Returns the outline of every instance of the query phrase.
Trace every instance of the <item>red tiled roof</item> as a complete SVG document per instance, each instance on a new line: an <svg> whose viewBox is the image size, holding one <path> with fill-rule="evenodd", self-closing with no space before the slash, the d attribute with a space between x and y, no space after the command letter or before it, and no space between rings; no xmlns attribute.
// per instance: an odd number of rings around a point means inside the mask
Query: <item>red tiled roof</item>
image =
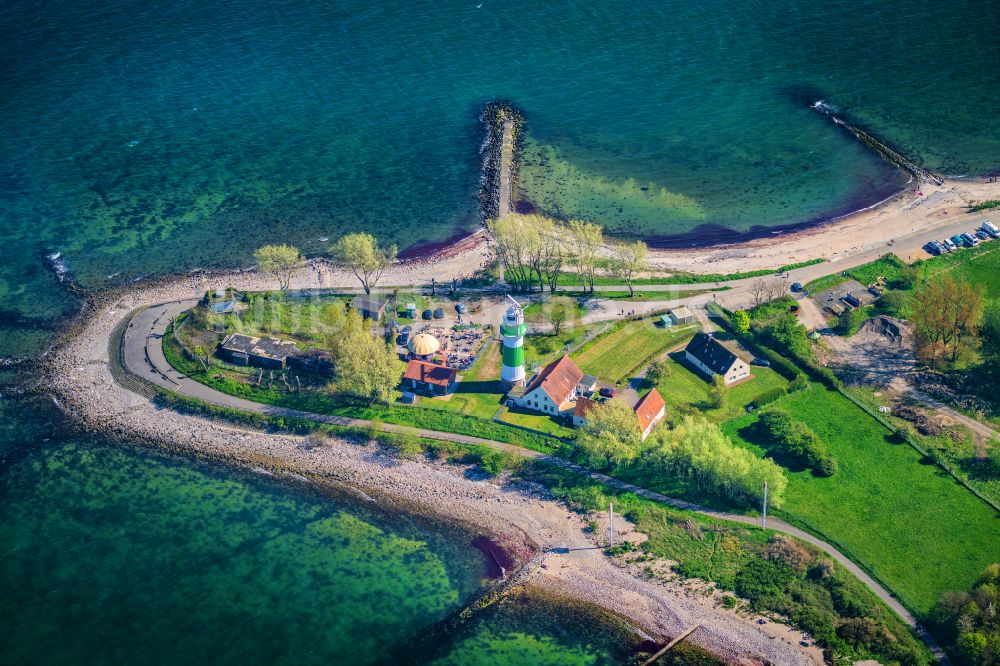
<svg viewBox="0 0 1000 666"><path fill-rule="evenodd" d="M573 417L578 417L585 418L590 411L597 405L596 401L581 396L577 398L576 405L573 412Z"/></svg>
<svg viewBox="0 0 1000 666"><path fill-rule="evenodd" d="M655 387L639 400L634 409L640 424L641 431L645 433L646 429L650 426L665 406L664 400Z"/></svg>
<svg viewBox="0 0 1000 666"><path fill-rule="evenodd" d="M453 381L457 374L457 369L417 360L409 361L404 375L404 379L415 380L422 383L437 385L446 387Z"/></svg>
<svg viewBox="0 0 1000 666"><path fill-rule="evenodd" d="M525 390L526 394L540 387L549 397L555 405L560 406L567 402L584 374L568 355L564 356L545 367Z"/></svg>

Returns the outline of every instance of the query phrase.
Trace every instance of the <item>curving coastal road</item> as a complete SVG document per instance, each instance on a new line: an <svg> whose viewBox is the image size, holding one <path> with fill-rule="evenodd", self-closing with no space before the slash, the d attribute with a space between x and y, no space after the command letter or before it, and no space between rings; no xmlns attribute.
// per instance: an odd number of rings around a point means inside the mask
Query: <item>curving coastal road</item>
<svg viewBox="0 0 1000 666"><path fill-rule="evenodd" d="M185 299L151 306L136 313L125 330L123 342L123 361L127 371L160 387L178 392L216 406L232 408L274 416L298 417L335 425L368 426L370 421L321 414L261 404L223 393L191 379L175 370L167 361L162 350L162 339L171 320L197 303L197 299ZM720 511L660 494L584 468L561 458L505 443L460 434L418 429L418 436L466 444L483 445L561 467L624 492L631 492L648 499L715 518L753 525L759 522L758 518ZM932 637L893 595L835 547L800 529L779 519L768 518L767 528L794 536L812 544L829 555L861 580L881 599L915 630L941 663L948 664L947 656ZM387 431L403 431L403 427L390 424L382 424Z"/></svg>

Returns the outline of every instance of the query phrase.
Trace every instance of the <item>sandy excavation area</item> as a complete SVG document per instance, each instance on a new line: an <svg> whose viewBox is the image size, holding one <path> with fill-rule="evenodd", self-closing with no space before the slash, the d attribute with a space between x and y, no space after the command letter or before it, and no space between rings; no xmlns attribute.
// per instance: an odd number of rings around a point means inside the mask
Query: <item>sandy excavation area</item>
<svg viewBox="0 0 1000 666"><path fill-rule="evenodd" d="M457 466L401 460L376 448L331 439L318 445L307 438L246 431L215 422L156 408L150 401L115 384L108 367L108 337L117 322L133 307L190 295L187 278L146 287L135 286L127 292L96 302L49 357L46 382L61 405L85 427L180 452L203 455L231 464L288 474L359 491L388 507L399 506L471 525L515 550L543 552L542 561L527 581L556 594L599 605L626 618L652 636L669 637L696 623L702 625L690 639L736 663L808 664L822 662L819 650L798 645L805 636L773 621L759 626L753 619L723 609L696 587L673 582L651 582L629 573L623 565L614 563L588 540L582 519L548 498L542 487L476 479ZM622 536L630 527L619 520Z"/></svg>

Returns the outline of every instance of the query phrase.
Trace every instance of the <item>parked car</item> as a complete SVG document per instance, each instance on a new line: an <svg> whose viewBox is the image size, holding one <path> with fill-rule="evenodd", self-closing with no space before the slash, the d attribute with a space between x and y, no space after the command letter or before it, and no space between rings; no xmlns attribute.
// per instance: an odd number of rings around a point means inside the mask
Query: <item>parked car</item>
<svg viewBox="0 0 1000 666"><path fill-rule="evenodd" d="M445 315L444 311L442 308L438 308L433 311L433 318L436 319L443 319Z"/></svg>
<svg viewBox="0 0 1000 666"><path fill-rule="evenodd" d="M434 317L433 316L432 310L428 309L425 309L422 314L422 318L425 320L430 320Z"/></svg>
<svg viewBox="0 0 1000 666"><path fill-rule="evenodd" d="M462 315L467 314L468 310L466 305L462 303L458 303L456 306L456 311L457 313Z"/></svg>
<svg viewBox="0 0 1000 666"><path fill-rule="evenodd" d="M990 239L991 237L988 232L984 229L981 228L975 231L975 236L981 240L979 241L985 241Z"/></svg>
<svg viewBox="0 0 1000 666"><path fill-rule="evenodd" d="M966 241L961 234L956 234L950 239L957 249L966 245Z"/></svg>
<svg viewBox="0 0 1000 666"><path fill-rule="evenodd" d="M751 364L756 366L768 368L771 367L771 363L768 359L756 357L752 360Z"/></svg>
<svg viewBox="0 0 1000 666"><path fill-rule="evenodd" d="M799 282L795 282L791 284L790 290L793 292L802 292L803 290L803 285Z"/></svg>
<svg viewBox="0 0 1000 666"><path fill-rule="evenodd" d="M989 222L984 222L981 228L994 238L1000 238L1000 230L996 226Z"/></svg>
<svg viewBox="0 0 1000 666"><path fill-rule="evenodd" d="M949 252L957 249L958 247L952 239L947 238L942 241L942 243Z"/></svg>
<svg viewBox="0 0 1000 666"><path fill-rule="evenodd" d="M612 398L617 396L618 392L616 388L612 387L601 387L599 390L599 395L606 398Z"/></svg>
<svg viewBox="0 0 1000 666"><path fill-rule="evenodd" d="M935 255L940 255L943 251L939 244L935 241L931 241L924 245L923 248L928 254Z"/></svg>
<svg viewBox="0 0 1000 666"><path fill-rule="evenodd" d="M974 247L978 245L979 241L976 237L969 233L962 233L961 237L969 247Z"/></svg>

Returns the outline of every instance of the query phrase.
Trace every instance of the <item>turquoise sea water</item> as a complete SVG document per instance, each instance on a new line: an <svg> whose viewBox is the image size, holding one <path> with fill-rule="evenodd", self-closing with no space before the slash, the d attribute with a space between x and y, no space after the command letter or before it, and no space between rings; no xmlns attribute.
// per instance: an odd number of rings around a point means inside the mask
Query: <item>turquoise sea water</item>
<svg viewBox="0 0 1000 666"><path fill-rule="evenodd" d="M300 490L188 460L75 437L30 448L8 462L0 479L0 617L7 638L0 647L0 664L149 663L291 664L330 663L398 663L403 656L420 663L439 659L448 664L488 664L505 654L504 663L616 663L630 647L620 632L577 613L554 622L549 604L489 613L464 627L456 641L411 650L434 625L464 606L481 586L485 568L481 554L469 547L470 534Z"/></svg>
<svg viewBox="0 0 1000 666"><path fill-rule="evenodd" d="M108 663L133 662L170 650L189 659L307 661L338 655L375 637L393 639L372 621L373 602L354 585L361 575L390 608L385 624L403 637L439 617L477 586L477 559L456 537L225 472L79 437L44 398L11 400L6 386L32 372L7 360L38 355L79 305L44 262L57 251L73 279L88 290L197 267L247 265L253 247L287 240L316 255L344 230L365 229L405 247L447 238L477 224L479 110L486 101L506 97L524 110L527 120L520 198L549 213L593 219L615 233L708 241L720 234L821 219L871 203L905 184L905 179L807 107L821 97L926 166L951 175L985 174L1000 168L999 14L990 0L796 3L791 0L672 2L434 2L196 1L10 0L0 6L0 452L0 553L0 621L18 635L0 651L0 662L71 663L105 650ZM493 623L477 625L436 658L467 663L545 654L555 663L613 660L624 642L586 623L558 632L541 604L498 610ZM414 548L411 560L393 558L399 544ZM411 605L400 600L428 574Z"/></svg>

